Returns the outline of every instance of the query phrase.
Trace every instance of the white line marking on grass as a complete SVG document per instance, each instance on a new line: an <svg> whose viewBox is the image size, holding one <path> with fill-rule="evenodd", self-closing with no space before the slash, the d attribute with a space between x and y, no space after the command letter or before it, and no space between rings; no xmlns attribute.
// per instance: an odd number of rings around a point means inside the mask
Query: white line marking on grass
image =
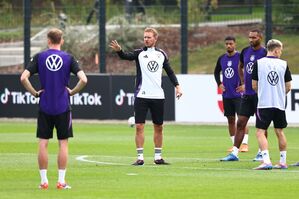
<svg viewBox="0 0 299 199"><path fill-rule="evenodd" d="M125 175L132 176L137 176L139 174L135 173L128 173Z"/></svg>
<svg viewBox="0 0 299 199"><path fill-rule="evenodd" d="M84 162L94 163L98 164L107 165L118 165L125 166L126 164L119 163L105 162L90 160L85 159L89 156L85 155L82 155L84 156L78 156L76 159L76 160Z"/></svg>
<svg viewBox="0 0 299 199"><path fill-rule="evenodd" d="M155 168L159 168L166 167L170 169L177 169L196 170L205 170L224 171L241 171L260 172L264 172L262 171L258 171L254 170L251 168L243 168L245 169L237 168L226 168L208 167L204 168L200 167L196 167L192 166L193 167L179 166L174 166L173 164L166 166L167 165L163 166L146 164L141 167L143 167L150 168L148 167ZM131 166L130 164L116 163L111 162L107 162L91 160L87 160L86 158L90 156L86 155L82 155L84 156L79 156L75 159L82 162L95 163L101 165L108 165L127 166ZM283 172L292 173L299 173L299 170L274 170L274 169L270 171L264 171L267 172L276 172L285 173ZM195 159L205 161L214 161L218 159L212 159L196 158L192 158ZM102 157L107 157L116 158L116 159L120 157L123 158L130 158L132 157L116 156L99 156ZM139 175L136 173L128 173L125 175ZM186 159L184 158L169 158L172 159ZM222 163L225 164L225 162Z"/></svg>

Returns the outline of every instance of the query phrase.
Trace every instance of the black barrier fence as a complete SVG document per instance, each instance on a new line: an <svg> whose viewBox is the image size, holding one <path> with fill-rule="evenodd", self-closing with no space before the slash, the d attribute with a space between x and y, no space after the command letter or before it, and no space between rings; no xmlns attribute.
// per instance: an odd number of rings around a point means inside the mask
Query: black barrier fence
<svg viewBox="0 0 299 199"><path fill-rule="evenodd" d="M135 76L122 76L100 75L88 75L88 84L83 90L83 91L71 97L70 100L72 106L73 118L82 119L127 119L134 114L133 108L134 102L134 94ZM18 75L0 75L0 117L16 117L33 118L37 117L38 107L38 99L34 97L24 89L19 80L20 76ZM169 121L175 119L174 87L173 86L167 77L163 77L163 86L165 93L165 105L164 118ZM31 80L35 88L39 88L38 76L32 76ZM72 75L70 82L70 87L73 87L77 83L77 78ZM150 119L150 114L148 114L148 119Z"/></svg>

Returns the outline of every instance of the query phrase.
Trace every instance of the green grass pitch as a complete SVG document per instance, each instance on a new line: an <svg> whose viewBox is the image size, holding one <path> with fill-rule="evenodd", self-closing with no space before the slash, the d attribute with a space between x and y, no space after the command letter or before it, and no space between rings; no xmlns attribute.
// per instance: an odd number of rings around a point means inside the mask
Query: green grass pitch
<svg viewBox="0 0 299 199"><path fill-rule="evenodd" d="M56 155L58 146L56 138L50 141L49 148L49 167L48 171L49 185L49 190L41 190L37 188L40 181L38 170L36 153L37 149L37 140L35 136L36 122L30 121L21 121L16 122L8 121L0 121L0 198L4 199L61 198L84 199L124 199L162 198L173 199L189 198L214 199L231 199L238 198L251 199L298 198L299 192L299 168L291 167L287 170L255 171L251 169L259 164L251 161L257 151L257 145L254 127L250 127L249 152L240 154L240 162L222 162L218 160L227 154L226 150L231 144L227 131L226 126L182 125L166 124L164 130L164 140L163 157L172 164L168 166L157 166L153 164L153 141L151 124L147 123L145 131L145 165L138 167L129 165L135 161L136 155L134 140L134 129L123 123L119 124L83 123L74 120L74 138L70 139L69 150L69 162L66 179L71 186L72 190L56 190L57 172ZM299 139L298 128L290 127L285 130L288 141L288 164L299 161ZM279 160L278 144L272 127L269 132L270 153L273 164Z"/></svg>

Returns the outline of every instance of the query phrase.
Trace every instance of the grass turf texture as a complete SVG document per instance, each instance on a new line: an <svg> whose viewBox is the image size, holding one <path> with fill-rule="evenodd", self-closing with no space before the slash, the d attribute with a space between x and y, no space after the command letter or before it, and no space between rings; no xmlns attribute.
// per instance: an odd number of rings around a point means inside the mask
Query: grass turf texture
<svg viewBox="0 0 299 199"><path fill-rule="evenodd" d="M180 125L166 124L164 131L165 135L163 153L165 160L172 164L168 166L157 166L153 164L153 154L152 129L151 125L146 125L145 156L145 165L137 167L129 165L135 161L136 156L134 140L134 128L130 128L125 124L86 124L75 121L74 126L75 137L70 140L69 150L70 154L66 179L73 188L69 190L56 190L55 186L57 179L57 168L56 164L57 142L56 138L50 141L49 148L49 168L48 172L49 184L49 190L41 190L37 188L40 181L37 164L37 140L35 136L36 122L8 122L0 121L0 194L2 199L20 198L24 199L39 198L86 198L90 199L97 198L202 198L243 198L250 199L297 198L299 191L299 168L291 167L287 170L257 171L251 169L259 164L251 161L257 151L257 143L255 137L255 129L251 126L249 143L250 152L240 154L240 162L222 162L218 160L226 155L226 149L231 145L226 126ZM285 130L288 141L288 163L299 161L298 148L298 128L289 128ZM279 155L276 138L272 129L269 131L270 153L273 164L279 160ZM75 159L83 155L88 155L84 159L92 162L84 162Z"/></svg>

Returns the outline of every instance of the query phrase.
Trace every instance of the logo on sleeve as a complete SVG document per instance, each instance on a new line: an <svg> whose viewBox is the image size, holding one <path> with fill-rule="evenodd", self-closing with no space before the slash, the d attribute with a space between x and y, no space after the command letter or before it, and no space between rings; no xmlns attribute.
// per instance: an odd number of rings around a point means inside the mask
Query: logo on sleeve
<svg viewBox="0 0 299 199"><path fill-rule="evenodd" d="M276 86L279 80L279 78L278 74L274 71L270 71L267 76L267 79L269 83L273 86Z"/></svg>
<svg viewBox="0 0 299 199"><path fill-rule="evenodd" d="M63 61L61 57L59 55L53 54L49 56L48 56L46 60L46 65L49 70L54 72L59 70L62 66L63 65Z"/></svg>
<svg viewBox="0 0 299 199"><path fill-rule="evenodd" d="M148 62L148 63L147 67L150 72L156 72L158 70L159 66L159 64L155 61L152 61Z"/></svg>

